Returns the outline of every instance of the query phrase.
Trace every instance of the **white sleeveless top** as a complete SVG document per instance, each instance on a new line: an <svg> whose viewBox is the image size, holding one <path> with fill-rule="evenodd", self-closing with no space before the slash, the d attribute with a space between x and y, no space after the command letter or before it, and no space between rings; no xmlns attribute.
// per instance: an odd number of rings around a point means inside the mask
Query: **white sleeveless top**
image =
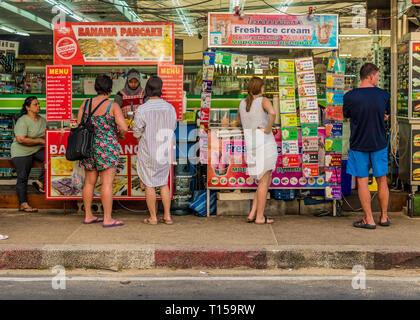
<svg viewBox="0 0 420 320"><path fill-rule="evenodd" d="M245 99L241 101L239 108L241 121L243 129L256 129L260 127L265 128L268 122L268 115L265 111L262 106L263 97L259 97L254 99L251 105L250 111L248 113L246 110L246 101Z"/></svg>

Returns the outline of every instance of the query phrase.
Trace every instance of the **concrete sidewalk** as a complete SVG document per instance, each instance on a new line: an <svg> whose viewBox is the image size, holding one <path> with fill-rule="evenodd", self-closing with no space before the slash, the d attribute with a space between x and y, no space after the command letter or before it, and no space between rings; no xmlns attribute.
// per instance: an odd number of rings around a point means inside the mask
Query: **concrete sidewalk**
<svg viewBox="0 0 420 320"><path fill-rule="evenodd" d="M375 230L365 230L352 227L352 223L361 217L361 213L347 213L346 217L281 216L274 217L276 221L273 225L258 225L246 223L246 217L215 216L204 218L192 216L173 216L174 225L161 224L154 226L143 224L144 215L125 212L114 214L114 217L125 222L123 227L104 229L101 224L82 225L83 216L48 210L33 214L22 213L15 210L2 209L0 213L0 233L9 234L9 239L0 242L0 269L36 269L58 265L79 268L91 267L98 268L130 268L141 269L162 267L167 268L230 268L243 267L263 269L268 268L287 268L320 267L346 269L358 264L363 265L366 269L415 268L420 267L420 219L412 219L400 213L390 213L392 226L388 228L379 227Z"/></svg>

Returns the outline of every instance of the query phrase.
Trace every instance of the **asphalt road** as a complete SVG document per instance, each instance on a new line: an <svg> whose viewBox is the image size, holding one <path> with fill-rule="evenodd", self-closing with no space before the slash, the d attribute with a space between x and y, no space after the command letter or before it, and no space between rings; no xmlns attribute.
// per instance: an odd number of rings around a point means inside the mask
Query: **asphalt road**
<svg viewBox="0 0 420 320"><path fill-rule="evenodd" d="M166 300L284 300L295 299L316 300L320 299L337 300L355 299L359 300L384 299L420 300L420 271L384 271L366 272L365 287L363 281L362 274L353 274L351 270L334 271L317 269L318 270L280 271L275 270L215 271L202 271L198 270L176 271L161 270L116 272L104 270L77 270L67 271L63 282L63 274L52 274L52 270L34 271L0 271L0 299L44 299L48 300L77 299Z"/></svg>

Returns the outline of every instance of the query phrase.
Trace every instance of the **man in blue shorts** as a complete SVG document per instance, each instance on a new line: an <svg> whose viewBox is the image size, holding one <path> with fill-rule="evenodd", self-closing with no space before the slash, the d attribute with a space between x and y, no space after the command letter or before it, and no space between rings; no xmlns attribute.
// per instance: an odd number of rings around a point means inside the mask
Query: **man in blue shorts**
<svg viewBox="0 0 420 320"><path fill-rule="evenodd" d="M351 129L349 157L347 167L347 173L357 178L358 194L365 216L362 220L354 223L354 226L358 228L375 229L376 225L372 215L371 202L371 196L368 188L369 170L371 164L373 174L378 184L378 193L381 209L381 213L378 223L381 226L389 226L390 222L387 214L387 210L389 197L389 191L387 183L388 165L388 153L385 123L388 120L390 112L390 95L387 91L377 88L379 73L378 67L371 63L367 63L362 66L360 73L361 83L359 87L348 92L344 97L344 105L343 107L344 117L350 118L350 125Z"/></svg>

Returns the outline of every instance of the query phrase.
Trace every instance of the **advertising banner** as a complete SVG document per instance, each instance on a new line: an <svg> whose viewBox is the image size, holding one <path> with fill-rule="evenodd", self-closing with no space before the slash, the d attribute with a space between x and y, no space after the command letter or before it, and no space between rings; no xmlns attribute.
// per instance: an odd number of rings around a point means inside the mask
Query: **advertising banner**
<svg viewBox="0 0 420 320"><path fill-rule="evenodd" d="M230 137L228 129L213 129L209 131L209 154L208 177L208 187L217 189L246 188L256 189L257 185L254 180L248 174L247 166L245 161L246 157L246 148L243 135L233 134ZM273 131L277 144L278 156L276 168L272 175L272 180L270 188L274 189L289 188L325 188L325 176L324 172L325 152L324 148L325 132L325 128L318 128L318 142L320 145L317 153L311 156L306 168L310 170L308 177L304 177L302 166L302 154L293 154L285 155L282 151L282 133L279 129ZM298 148L302 150L301 134L298 129ZM313 162L318 159L317 163ZM316 174L320 176L312 176Z"/></svg>
<svg viewBox="0 0 420 320"><path fill-rule="evenodd" d="M183 112L183 74L183 65L158 65L158 76L162 79L163 83L162 94L162 98L174 106L177 116L177 120L182 120Z"/></svg>
<svg viewBox="0 0 420 320"><path fill-rule="evenodd" d="M109 22L67 22L64 27L60 28L58 24L54 25L54 64L77 65L155 65L159 63L165 63L174 64L174 26L172 22L141 23Z"/></svg>
<svg viewBox="0 0 420 320"><path fill-rule="evenodd" d="M70 130L66 129L63 133L61 130L46 130L46 191L45 195L47 200L82 200L82 190L76 188L72 182L72 174L75 162L66 160L65 156L67 145L67 141ZM124 140L120 140L120 155L122 162L117 170L113 186L113 198L116 200L145 200L145 192L141 190L140 183L136 168L136 159L138 144L131 131L129 131ZM99 200L100 196L101 184L99 177L94 190L94 199ZM168 183L172 194L173 188L173 171L171 167Z"/></svg>
<svg viewBox="0 0 420 320"><path fill-rule="evenodd" d="M213 48L234 47L261 48L309 48L338 49L338 15L315 15L311 16L305 15L257 14L246 14L242 17L231 13L209 13L208 22L208 46Z"/></svg>
<svg viewBox="0 0 420 320"><path fill-rule="evenodd" d="M46 66L46 121L69 121L72 117L72 66Z"/></svg>

